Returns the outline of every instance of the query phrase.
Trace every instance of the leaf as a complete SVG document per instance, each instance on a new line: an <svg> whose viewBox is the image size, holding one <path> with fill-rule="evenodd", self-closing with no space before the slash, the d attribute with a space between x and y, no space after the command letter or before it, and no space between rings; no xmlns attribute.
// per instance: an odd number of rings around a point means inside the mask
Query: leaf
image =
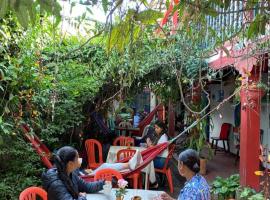
<svg viewBox="0 0 270 200"><path fill-rule="evenodd" d="M105 13L107 13L108 9L108 4L109 6L108 0L102 0L102 6Z"/></svg>
<svg viewBox="0 0 270 200"><path fill-rule="evenodd" d="M162 12L161 14L161 12L150 9L143 11L135 15L135 19L136 21L140 21L143 24L150 24L155 23L157 19L162 18L163 14Z"/></svg>
<svg viewBox="0 0 270 200"><path fill-rule="evenodd" d="M231 2L231 0L225 0L224 3L224 7L226 11L230 6Z"/></svg>
<svg viewBox="0 0 270 200"><path fill-rule="evenodd" d="M25 28L29 27L28 26L29 21L29 17L28 14L25 13L26 10L27 12L27 7L21 4L19 5L14 7L17 18L20 24Z"/></svg>
<svg viewBox="0 0 270 200"><path fill-rule="evenodd" d="M71 2L70 9L70 13L71 15L72 11L76 4L76 2ZM87 6L86 9L89 9Z"/></svg>
<svg viewBox="0 0 270 200"><path fill-rule="evenodd" d="M86 7L86 10L91 14L93 14L92 10L90 8Z"/></svg>
<svg viewBox="0 0 270 200"><path fill-rule="evenodd" d="M170 5L170 0L166 0L165 4L166 6L166 10L168 10Z"/></svg>
<svg viewBox="0 0 270 200"><path fill-rule="evenodd" d="M253 37L253 36L257 34L259 28L258 25L258 19L259 21L258 14L255 19L250 25L247 32L247 36L249 39Z"/></svg>
<svg viewBox="0 0 270 200"><path fill-rule="evenodd" d="M4 17L4 16L8 10L9 2L9 0L1 0L0 3L0 18Z"/></svg>

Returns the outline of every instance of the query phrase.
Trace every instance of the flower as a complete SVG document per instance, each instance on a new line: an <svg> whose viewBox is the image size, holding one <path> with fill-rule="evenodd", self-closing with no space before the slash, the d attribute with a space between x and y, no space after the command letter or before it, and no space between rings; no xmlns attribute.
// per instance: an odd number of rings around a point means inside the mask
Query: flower
<svg viewBox="0 0 270 200"><path fill-rule="evenodd" d="M128 184L128 182L127 181L123 179L119 179L118 182L118 187L121 188L125 188Z"/></svg>
<svg viewBox="0 0 270 200"><path fill-rule="evenodd" d="M126 188L128 184L128 183L127 181L123 179L119 179L118 181L118 185L119 189L117 190L116 191L116 195L115 193L116 197L121 197L125 195L127 193Z"/></svg>

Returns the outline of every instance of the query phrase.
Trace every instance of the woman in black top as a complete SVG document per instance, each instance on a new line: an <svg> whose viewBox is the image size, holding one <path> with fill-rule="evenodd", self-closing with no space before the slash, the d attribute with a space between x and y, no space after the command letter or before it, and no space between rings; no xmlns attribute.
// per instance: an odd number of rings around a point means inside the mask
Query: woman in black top
<svg viewBox="0 0 270 200"><path fill-rule="evenodd" d="M99 181L87 183L78 176L74 171L79 168L81 164L79 161L79 156L77 150L70 146L66 146L59 149L56 155L54 155L54 161L56 168L49 169L48 171L42 174L42 180L43 188L47 191L48 195L48 200L86 200L86 193L94 193L99 191L103 189L104 181Z"/></svg>

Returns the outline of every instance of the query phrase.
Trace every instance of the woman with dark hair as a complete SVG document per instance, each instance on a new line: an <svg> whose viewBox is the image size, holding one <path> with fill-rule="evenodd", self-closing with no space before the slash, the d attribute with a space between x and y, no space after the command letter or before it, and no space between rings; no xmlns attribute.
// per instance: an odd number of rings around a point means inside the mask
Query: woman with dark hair
<svg viewBox="0 0 270 200"><path fill-rule="evenodd" d="M158 120L157 120L154 125L155 134L151 136L149 136L146 140L147 146L149 147L166 142L168 142L168 137L167 132L166 134L167 129L166 125L162 122ZM166 149L158 156L154 159L154 167L157 168L161 169L164 166L166 158L168 155L168 149Z"/></svg>
<svg viewBox="0 0 270 200"><path fill-rule="evenodd" d="M72 147L66 146L59 149L57 153L54 156L54 161L56 168L49 169L48 171L42 174L42 178L43 188L47 191L48 195L48 200L86 200L85 193L92 193L97 192L103 189L104 181L99 181L87 183L78 176L74 171L79 168L81 164L79 160L79 156L77 150Z"/></svg>
<svg viewBox="0 0 270 200"><path fill-rule="evenodd" d="M80 173L76 170L81 166L81 162L77 151L74 147L66 146L59 149L57 153L54 156L54 163L56 167L48 170L47 172L42 174L42 179L43 187L48 193L48 200L86 200L85 193L94 193L99 191L103 189L104 181L99 181L87 183L77 175ZM132 158L126 163L103 163L100 167L90 173L93 174L99 170L106 168L111 168L119 171L127 169L133 170L142 162L142 158L140 152L136 151Z"/></svg>
<svg viewBox="0 0 270 200"><path fill-rule="evenodd" d="M198 174L200 170L200 164L198 154L195 150L191 149L188 149L180 153L178 161L178 170L181 176L185 177L187 181L184 186L179 195L178 200L210 200L210 191L209 186L206 181L205 178ZM166 193L162 193L164 194L161 194L161 199L164 200L175 200Z"/></svg>

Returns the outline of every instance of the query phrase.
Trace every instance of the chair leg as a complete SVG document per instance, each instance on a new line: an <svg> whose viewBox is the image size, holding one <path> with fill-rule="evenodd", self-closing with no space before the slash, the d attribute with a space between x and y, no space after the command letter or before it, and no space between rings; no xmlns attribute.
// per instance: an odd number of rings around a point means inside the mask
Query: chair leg
<svg viewBox="0 0 270 200"><path fill-rule="evenodd" d="M173 186L173 183L172 176L170 168L169 167L166 171L166 175L167 177L170 190L170 191L172 194L174 190Z"/></svg>
<svg viewBox="0 0 270 200"><path fill-rule="evenodd" d="M230 153L230 147L229 140L227 140L228 153Z"/></svg>
<svg viewBox="0 0 270 200"><path fill-rule="evenodd" d="M218 146L218 139L217 141L216 139L215 150L214 154L216 155L216 153Z"/></svg>
<svg viewBox="0 0 270 200"><path fill-rule="evenodd" d="M225 144L225 140L223 140L222 139L224 152L228 152L227 151Z"/></svg>
<svg viewBox="0 0 270 200"><path fill-rule="evenodd" d="M212 139L211 146L212 150L214 146L214 139Z"/></svg>
<svg viewBox="0 0 270 200"><path fill-rule="evenodd" d="M133 174L133 187L134 189L138 189L138 180L139 176L135 174L134 176Z"/></svg>

